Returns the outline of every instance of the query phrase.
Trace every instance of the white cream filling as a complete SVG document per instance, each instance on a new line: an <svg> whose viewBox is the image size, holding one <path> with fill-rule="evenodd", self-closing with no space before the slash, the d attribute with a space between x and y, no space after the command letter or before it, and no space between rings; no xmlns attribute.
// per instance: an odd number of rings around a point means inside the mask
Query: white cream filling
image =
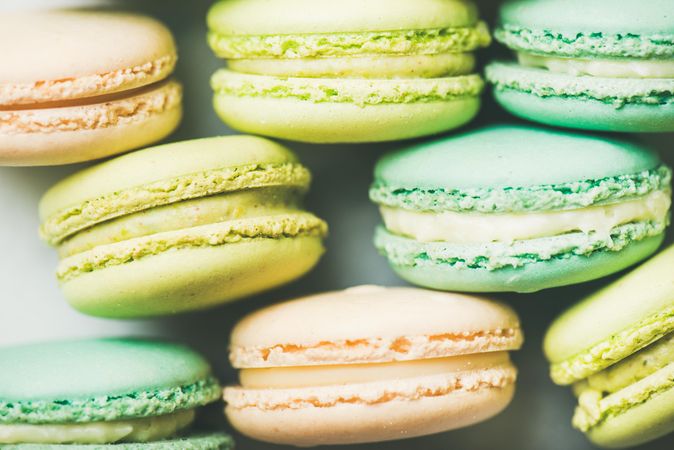
<svg viewBox="0 0 674 450"><path fill-rule="evenodd" d="M97 422L77 424L18 424L0 425L0 444L17 444L24 443L47 444L105 444L121 442L149 442L169 438L192 423L195 416L194 410L185 410L162 416L104 422Z"/></svg>
<svg viewBox="0 0 674 450"><path fill-rule="evenodd" d="M518 58L521 65L548 69L553 72L562 73L578 76L584 75L600 77L617 78L674 78L674 61L670 60L608 59L591 59L569 58L535 55L527 53L519 52Z"/></svg>
<svg viewBox="0 0 674 450"><path fill-rule="evenodd" d="M232 60L228 61L230 69L238 72L283 77L310 77L369 78L429 78L462 75L473 72L475 65L475 57L470 53L446 53L444 54L397 56L371 56L340 58L275 59L254 59Z"/></svg>
<svg viewBox="0 0 674 450"><path fill-rule="evenodd" d="M510 366L509 352L494 352L480 354L464 355L452 357L402 362L387 363L320 366L286 367L259 369L245 369L240 371L240 383L244 389L277 389L300 388L354 384L446 374L467 372L487 369L499 366Z"/></svg>
<svg viewBox="0 0 674 450"><path fill-rule="evenodd" d="M468 243L505 242L553 236L575 231L592 232L607 234L616 226L639 221L665 221L671 204L670 192L656 191L638 199L615 204L594 206L580 209L534 213L521 213L515 214L442 212L444 213L417 212L382 206L381 211L386 228L396 234L407 236L422 242L433 242L438 241Z"/></svg>

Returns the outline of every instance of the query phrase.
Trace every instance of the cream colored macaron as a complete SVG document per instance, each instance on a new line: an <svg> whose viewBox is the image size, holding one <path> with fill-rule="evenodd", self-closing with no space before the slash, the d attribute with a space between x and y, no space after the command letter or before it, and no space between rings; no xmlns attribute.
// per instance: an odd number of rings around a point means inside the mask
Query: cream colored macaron
<svg viewBox="0 0 674 450"><path fill-rule="evenodd" d="M82 11L53 11L37 13L8 13L0 16L0 134L0 165L52 165L79 162L105 157L150 144L167 136L177 127L181 117L181 86L176 82L168 79L175 67L177 56L174 40L169 30L157 21L146 17L122 13Z"/></svg>
<svg viewBox="0 0 674 450"><path fill-rule="evenodd" d="M263 441L300 446L373 442L406 438L446 431L480 422L502 411L513 397L516 370L510 361L508 351L518 349L523 339L518 317L509 307L483 298L410 288L361 287L313 296L272 306L250 315L237 325L232 333L230 357L233 366L240 369L240 386L225 388L226 413L232 425L244 434Z"/></svg>

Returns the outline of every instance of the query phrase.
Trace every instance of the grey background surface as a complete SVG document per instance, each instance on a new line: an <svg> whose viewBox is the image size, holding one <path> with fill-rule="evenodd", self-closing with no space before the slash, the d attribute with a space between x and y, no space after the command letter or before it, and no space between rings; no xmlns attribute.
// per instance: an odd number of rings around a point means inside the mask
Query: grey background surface
<svg viewBox="0 0 674 450"><path fill-rule="evenodd" d="M314 146L289 143L316 177L306 206L329 222L331 229L325 257L311 274L288 286L263 295L209 311L163 319L143 321L113 321L93 319L76 313L67 306L57 288L53 273L56 262L56 253L38 240L37 202L44 191L57 180L79 169L84 165L53 168L0 168L0 345L83 336L138 335L161 336L191 344L209 357L224 382L233 383L237 377L227 362L227 338L232 325L246 313L270 303L303 294L349 287L361 284L403 285L373 248L371 242L372 232L379 219L378 213L367 197L373 165L380 154L402 144L342 146ZM513 356L520 370L517 395L511 406L498 417L470 428L413 440L349 447L358 450L446 449L465 450L499 449L506 450L560 450L593 448L582 435L571 428L570 421L575 402L569 390L554 386L548 378L547 366L540 349L542 336L549 322L565 307L609 280L527 295L499 295L518 310L524 325L527 344ZM205 43L205 14L210 1L157 0L135 1L114 1L121 9L138 10L160 18L173 29L181 51L177 76L185 84L185 118L180 128L168 141L233 133L218 121L211 108L210 74L224 63L214 58ZM471 127L490 122L514 122L487 98L482 114ZM665 151L670 162L674 162L673 135L640 136ZM271 450L285 448L256 442L237 435L238 449ZM640 448L653 450L674 448L674 439L670 436ZM1 0L0 7L35 5L42 0ZM492 24L498 2L483 2L482 11ZM507 53L495 45L481 54L484 59ZM219 422L220 405L210 410L213 423Z"/></svg>

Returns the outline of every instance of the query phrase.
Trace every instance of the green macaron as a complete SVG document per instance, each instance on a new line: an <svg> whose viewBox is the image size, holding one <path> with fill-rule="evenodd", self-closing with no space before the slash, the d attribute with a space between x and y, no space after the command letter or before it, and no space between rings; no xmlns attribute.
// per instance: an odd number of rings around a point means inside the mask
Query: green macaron
<svg viewBox="0 0 674 450"><path fill-rule="evenodd" d="M288 149L266 139L244 136L188 141L151 148L120 157L82 171L60 182L45 194L40 204L41 235L49 243L57 247L61 258L56 274L66 297L75 308L90 315L121 318L163 315L204 308L257 293L294 280L310 270L323 253L322 240L327 228L323 221L301 209L300 201L310 182L310 173Z"/></svg>
<svg viewBox="0 0 674 450"><path fill-rule="evenodd" d="M674 431L674 282L671 275L674 268L674 247L670 247L621 279L587 298L567 311L553 323L546 335L544 345L546 356L550 360L552 379L559 384L574 384L574 390L580 399L573 420L574 426L586 433L593 442L603 447L616 448L637 445Z"/></svg>
<svg viewBox="0 0 674 450"><path fill-rule="evenodd" d="M141 340L116 338L106 339L65 341L0 348L0 447L21 449L42 448L108 448L121 450L166 448L197 449L227 449L232 441L225 435L197 435L193 437L173 438L189 428L199 407L216 401L220 396L220 386L212 374L208 362L188 348L174 344Z"/></svg>
<svg viewBox="0 0 674 450"><path fill-rule="evenodd" d="M661 244L669 220L671 171L652 152L631 143L588 135L517 126L495 126L415 146L384 156L377 164L370 198L380 206L385 224L376 231L375 244L399 275L412 283L436 289L477 292L517 291L528 292L592 280L621 270L651 255Z"/></svg>
<svg viewBox="0 0 674 450"><path fill-rule="evenodd" d="M460 126L473 118L479 109L483 80L474 71L475 61L471 52L490 43L490 36L473 3L462 0L377 0L373 1L345 0L340 2L308 0L221 0L212 7L208 15L209 42L216 55L228 60L229 68L220 70L212 77L216 113L230 126L241 131L306 142L367 142L405 139L438 133Z"/></svg>
<svg viewBox="0 0 674 450"><path fill-rule="evenodd" d="M497 39L518 53L519 64L495 62L487 67L487 78L494 84L496 100L508 111L523 118L552 125L583 129L625 132L657 132L674 131L674 4L669 0L656 0L645 2L637 0L615 0L608 5L604 0L568 0L563 2L547 0L511 0L502 6L499 26L495 33Z"/></svg>

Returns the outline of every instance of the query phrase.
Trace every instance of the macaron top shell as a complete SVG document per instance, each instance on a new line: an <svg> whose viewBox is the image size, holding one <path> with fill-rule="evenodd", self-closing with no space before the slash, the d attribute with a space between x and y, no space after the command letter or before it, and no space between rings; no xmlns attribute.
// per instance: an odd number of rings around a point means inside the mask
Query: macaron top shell
<svg viewBox="0 0 674 450"><path fill-rule="evenodd" d="M199 355L181 345L130 339L100 339L96 340L65 341L0 348L0 423L73 423L167 414L180 409L189 409L214 401L218 395L218 383L212 376L208 363Z"/></svg>
<svg viewBox="0 0 674 450"><path fill-rule="evenodd" d="M182 200L216 194L235 188L240 188L246 174L257 180L257 187L284 184L303 190L307 188L310 180L309 172L299 164L295 156L287 148L266 139L249 136L231 136L216 138L209 138L164 145L128 154L81 171L55 185L42 198L39 209L43 223L42 234L49 242L56 242L84 228L115 217L160 205ZM209 181L205 186L199 186L193 179L202 176ZM114 208L105 207L114 201Z"/></svg>
<svg viewBox="0 0 674 450"><path fill-rule="evenodd" d="M136 15L106 12L63 11L57 12L8 13L0 16L0 53L4 59L0 69L0 105L23 104L62 100L69 100L103 95L144 86L166 78L173 70L177 58L175 44L170 32L165 26L153 19Z"/></svg>
<svg viewBox="0 0 674 450"><path fill-rule="evenodd" d="M544 345L545 354L552 364L553 379L560 384L567 384L589 376L634 353L659 338L674 330L674 280L671 276L671 269L674 265L674 248L670 247L618 281L599 291L568 310L553 323L545 336Z"/></svg>
<svg viewBox="0 0 674 450"><path fill-rule="evenodd" d="M320 294L273 306L254 313L239 323L232 332L231 356L234 367L271 367L322 364L347 364L400 361L490 351L516 350L521 344L522 338L518 316L508 306L482 298L410 288L385 288L373 286L361 286L344 291Z"/></svg>
<svg viewBox="0 0 674 450"><path fill-rule="evenodd" d="M500 18L502 25L517 26L534 30L543 30L572 35L583 32L588 33L606 33L626 36L635 34L649 36L674 36L674 4L669 0L650 0L646 2L639 0L612 0L610 4L603 0L513 0L505 3L501 9Z"/></svg>
<svg viewBox="0 0 674 450"><path fill-rule="evenodd" d="M464 27L475 25L478 19L477 9L472 2L460 0L375 0L364 2L357 0L344 0L337 2L329 0L223 0L216 3L211 9L208 16L208 24L210 28L222 34L235 35L257 35L355 32Z"/></svg>

